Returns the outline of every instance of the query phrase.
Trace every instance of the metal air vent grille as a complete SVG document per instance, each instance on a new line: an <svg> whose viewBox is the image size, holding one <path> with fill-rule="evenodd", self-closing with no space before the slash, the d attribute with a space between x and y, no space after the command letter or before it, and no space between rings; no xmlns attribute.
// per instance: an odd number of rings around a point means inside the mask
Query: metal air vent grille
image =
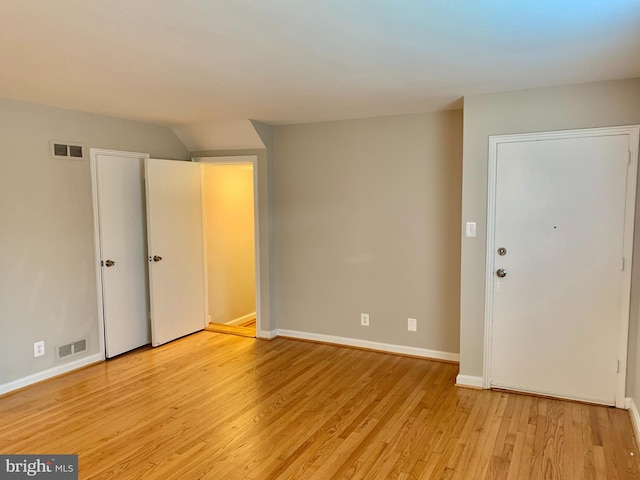
<svg viewBox="0 0 640 480"><path fill-rule="evenodd" d="M82 144L77 143L73 142L55 141L51 141L51 146L50 151L53 158L59 159L63 158L80 159L84 158L84 148Z"/></svg>

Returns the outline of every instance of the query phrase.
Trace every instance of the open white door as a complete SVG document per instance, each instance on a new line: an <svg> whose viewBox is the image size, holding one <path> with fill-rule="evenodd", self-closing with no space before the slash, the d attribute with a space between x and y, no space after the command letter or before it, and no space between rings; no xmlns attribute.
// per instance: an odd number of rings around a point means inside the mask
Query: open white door
<svg viewBox="0 0 640 480"><path fill-rule="evenodd" d="M157 346L178 338L203 329L205 324L205 286L204 282L205 268L203 252L203 231L201 181L201 166L196 163L168 160L146 159L145 164L147 207L147 226L149 261L152 345Z"/></svg>

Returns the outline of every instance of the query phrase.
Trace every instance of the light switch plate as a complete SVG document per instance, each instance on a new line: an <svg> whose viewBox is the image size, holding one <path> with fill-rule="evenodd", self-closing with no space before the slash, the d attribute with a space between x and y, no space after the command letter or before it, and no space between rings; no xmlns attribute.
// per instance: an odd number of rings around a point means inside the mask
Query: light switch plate
<svg viewBox="0 0 640 480"><path fill-rule="evenodd" d="M466 225L466 237L476 237L476 222L467 222Z"/></svg>
<svg viewBox="0 0 640 480"><path fill-rule="evenodd" d="M417 331L417 319L413 318L408 318L408 331L415 332Z"/></svg>

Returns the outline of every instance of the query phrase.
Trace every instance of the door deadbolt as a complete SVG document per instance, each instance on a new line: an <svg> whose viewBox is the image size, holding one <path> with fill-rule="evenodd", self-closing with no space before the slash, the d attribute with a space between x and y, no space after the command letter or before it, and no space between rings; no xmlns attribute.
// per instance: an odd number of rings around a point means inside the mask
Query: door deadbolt
<svg viewBox="0 0 640 480"><path fill-rule="evenodd" d="M506 248L500 247L497 251L498 255L502 256L506 255L507 251Z"/></svg>
<svg viewBox="0 0 640 480"><path fill-rule="evenodd" d="M111 267L115 265L115 261L109 259L105 261L105 266L107 267Z"/></svg>
<svg viewBox="0 0 640 480"><path fill-rule="evenodd" d="M157 255L154 255L152 259L154 262L158 262L162 260L162 257Z"/></svg>
<svg viewBox="0 0 640 480"><path fill-rule="evenodd" d="M505 269L501 268L496 271L496 275L501 278L502 278L506 277L507 273L507 272Z"/></svg>

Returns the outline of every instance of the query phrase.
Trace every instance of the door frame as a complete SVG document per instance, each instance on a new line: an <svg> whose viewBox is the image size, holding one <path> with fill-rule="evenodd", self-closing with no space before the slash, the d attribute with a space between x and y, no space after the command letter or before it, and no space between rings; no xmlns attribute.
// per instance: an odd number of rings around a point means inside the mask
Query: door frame
<svg viewBox="0 0 640 480"><path fill-rule="evenodd" d="M483 376L483 388L491 389L492 336L493 332L493 271L495 259L495 218L497 179L497 164L498 146L503 143L523 142L618 135L630 135L630 146L624 219L623 254L625 261L621 301L621 316L619 322L618 356L619 366L616 381L616 407L625 408L627 357L627 348L629 325L631 282L637 173L640 126L625 126L542 132L489 136L487 219L486 242L485 285L484 357Z"/></svg>
<svg viewBox="0 0 640 480"><path fill-rule="evenodd" d="M118 156L136 159L145 159L151 156L147 153L131 152L94 148L90 148L90 166L91 178L92 200L93 223L94 231L94 246L96 277L97 300L99 327L99 347L102 360L106 360L106 350L105 327L104 308L103 285L101 261L101 239L98 186L97 155L107 155Z"/></svg>
<svg viewBox="0 0 640 480"><path fill-rule="evenodd" d="M256 328L256 338L260 338L261 326L261 304L260 259L260 244L259 211L258 156L254 154L249 155L227 156L211 156L193 157L192 161L203 164L226 165L252 164L253 187L254 243L255 282ZM205 296L205 307L208 315L209 310L208 291L208 272L206 268L207 262L206 231L203 231L203 239L205 247L205 291L208 293ZM207 325L208 319L205 319L205 328ZM204 183L204 174L202 177Z"/></svg>

